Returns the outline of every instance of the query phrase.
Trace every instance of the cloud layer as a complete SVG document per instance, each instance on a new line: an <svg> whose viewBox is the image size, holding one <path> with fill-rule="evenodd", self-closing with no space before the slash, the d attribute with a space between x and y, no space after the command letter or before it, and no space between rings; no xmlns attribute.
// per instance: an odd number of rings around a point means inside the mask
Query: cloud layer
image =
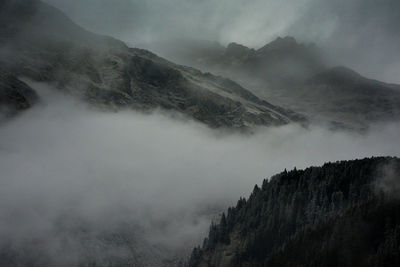
<svg viewBox="0 0 400 267"><path fill-rule="evenodd" d="M34 240L45 240L47 253L79 256L70 251L79 241L70 236L67 249L63 234L56 233L61 219L64 228L79 229L81 223L95 233L113 229L122 225L130 225L140 230L143 239L150 244L156 244L170 251L178 253L200 242L207 230L212 216L232 204L241 196L246 196L254 185L286 168L302 168L330 161L385 155L399 156L400 146L398 140L399 124L375 126L366 137L337 132L333 133L322 128L305 129L295 125L269 129L260 129L252 136L214 132L193 121L172 119L172 114L162 115L159 111L149 116L129 111L110 113L94 110L41 84L32 84L40 92L43 102L14 120L0 126L0 166L1 174L0 199L0 234L2 242L9 242L15 246Z"/></svg>

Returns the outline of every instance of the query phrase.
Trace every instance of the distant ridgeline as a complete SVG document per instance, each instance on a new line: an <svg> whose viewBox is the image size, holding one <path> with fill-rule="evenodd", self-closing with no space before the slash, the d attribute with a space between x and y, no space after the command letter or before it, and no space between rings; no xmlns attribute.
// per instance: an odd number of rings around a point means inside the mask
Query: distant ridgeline
<svg viewBox="0 0 400 267"><path fill-rule="evenodd" d="M263 182L262 187L255 186L254 190L249 199L240 199L235 207L228 209L227 214L223 214L220 223L211 225L209 235L204 241L203 246L193 250L188 266L323 266L400 266L400 159L379 157L368 159L328 163L321 167L313 167L303 170L285 171Z"/></svg>

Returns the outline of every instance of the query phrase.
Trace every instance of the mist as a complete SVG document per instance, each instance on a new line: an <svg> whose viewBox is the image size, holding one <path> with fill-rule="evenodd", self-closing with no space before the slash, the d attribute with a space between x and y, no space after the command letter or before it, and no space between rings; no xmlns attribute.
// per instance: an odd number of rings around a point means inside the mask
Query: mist
<svg viewBox="0 0 400 267"><path fill-rule="evenodd" d="M241 196L248 196L254 185L285 169L301 168L333 161L384 155L399 156L400 146L398 139L400 124L376 125L364 136L342 132L332 132L321 127L306 129L294 124L277 128L260 128L251 136L212 130L192 120L160 111L148 115L128 110L116 113L99 111L54 89L51 85L29 82L39 93L42 102L22 115L0 126L0 168L2 172L0 191L0 226L1 246L19 248L31 245L30 253L35 257L50 258L53 265L68 266L76 264L85 253L105 253L119 255L133 252L117 247L112 252L110 248L90 243L103 233L117 233L122 230L126 239L133 235L140 242L169 255L184 255L205 236L211 221Z"/></svg>
<svg viewBox="0 0 400 267"><path fill-rule="evenodd" d="M179 47L182 40L201 40L216 41L224 45L234 41L253 48L259 48L278 37L290 35L305 43L315 43L328 52L333 64L350 66L367 77L389 82L400 83L400 57L398 51L400 44L399 30L400 20L400 3L395 0L355 0L351 1L305 0L295 1L283 0L253 0L249 1L239 0L204 0L200 1L188 0L149 0L145 1L133 0L110 1L106 0L84 0L80 1L44 0L65 11L73 20L91 30L119 38L132 45L150 49L164 56L168 56L165 46L172 45Z"/></svg>

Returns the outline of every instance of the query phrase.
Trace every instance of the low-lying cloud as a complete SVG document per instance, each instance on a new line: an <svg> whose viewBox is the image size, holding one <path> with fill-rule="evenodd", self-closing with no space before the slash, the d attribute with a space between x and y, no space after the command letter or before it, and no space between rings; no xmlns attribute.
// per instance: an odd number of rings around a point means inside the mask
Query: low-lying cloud
<svg viewBox="0 0 400 267"><path fill-rule="evenodd" d="M53 256L57 265L71 265L82 256L82 238L88 242L103 232L111 232L122 227L135 230L129 232L145 241L138 247L148 244L168 253L179 253L200 242L205 235L212 217L242 196L246 196L255 184L285 169L300 168L332 161L383 155L399 156L400 146L398 139L400 124L376 125L364 136L338 132L334 133L322 128L305 129L296 125L257 130L255 134L250 136L217 132L191 120L176 120L162 112L146 115L129 110L116 113L95 110L46 86L36 84L42 99L41 103L22 115L0 126L0 227L1 245L17 248L32 241L35 245L35 251ZM114 255L123 255L132 251L119 251L115 250ZM71 235L71 229L81 234ZM96 251L102 248L86 246Z"/></svg>

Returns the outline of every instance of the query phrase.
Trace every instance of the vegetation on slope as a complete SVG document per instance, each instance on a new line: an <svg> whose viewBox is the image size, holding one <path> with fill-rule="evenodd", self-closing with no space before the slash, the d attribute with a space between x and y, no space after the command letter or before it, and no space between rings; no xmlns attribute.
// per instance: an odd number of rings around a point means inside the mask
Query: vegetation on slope
<svg viewBox="0 0 400 267"><path fill-rule="evenodd" d="M313 167L303 170L285 171L263 182L262 187L255 186L254 190L248 200L241 198L235 207L229 208L227 214L223 214L220 223L211 225L209 236L204 242L203 246L194 249L188 266L400 266L400 200L399 196L400 168L400 160L396 158L373 158L360 160L328 163L321 167Z"/></svg>

